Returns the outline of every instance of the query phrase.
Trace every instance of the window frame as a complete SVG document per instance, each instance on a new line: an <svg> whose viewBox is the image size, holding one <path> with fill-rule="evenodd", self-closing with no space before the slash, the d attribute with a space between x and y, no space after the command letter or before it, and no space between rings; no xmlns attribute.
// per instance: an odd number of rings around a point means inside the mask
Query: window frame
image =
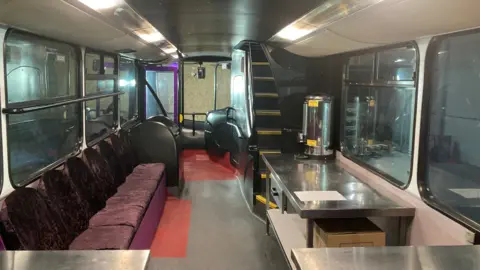
<svg viewBox="0 0 480 270"><path fill-rule="evenodd" d="M87 80L94 80L98 81L105 80L105 81L112 80L114 81L114 87L112 93L119 93L118 82L119 64L120 56L116 54L94 49L86 47L83 59L83 64L84 70L81 71L84 73L83 83L86 85ZM113 124L111 130L110 130L101 136L90 141L87 140L87 135L88 134L84 133L85 137L84 139L87 147L91 147L97 144L101 141L107 138L116 132L119 126L119 96L114 96L113 99L114 106L113 111ZM86 55L90 53L91 54L98 54L100 57L100 68L99 74L88 74L86 70ZM113 74L105 74L104 61L105 57L110 57L114 59L114 70ZM94 97L97 95L101 95L106 93L104 92L100 92L93 94L87 94L85 88L85 93L81 93L81 97ZM96 99L92 99L98 102L101 98ZM87 125L87 121L85 119L85 126ZM87 111L83 111L84 115ZM81 103L86 104L85 101ZM109 97L103 97L106 98L111 98Z"/></svg>
<svg viewBox="0 0 480 270"><path fill-rule="evenodd" d="M137 60L133 58L121 55L119 55L118 58L118 80L120 80L120 62L122 58L133 61L135 72L136 88L135 92L137 99L135 104L137 108L136 113L133 117L134 118L130 119L122 124L121 125L120 114L120 96L118 96L118 115L120 127L122 129L128 129L134 126L139 122L140 118L140 109L138 105L140 97L139 94L139 73Z"/></svg>
<svg viewBox="0 0 480 270"><path fill-rule="evenodd" d="M357 51L353 53L348 53L343 55L344 59L342 90L340 125L340 151L344 157L380 177L401 190L406 190L410 185L413 175L413 169L415 153L414 151L415 145L415 140L416 132L415 127L417 123L418 93L420 65L420 50L417 41L409 41L400 43L363 50ZM413 140L411 147L412 156L410 160L410 172L408 180L405 184L392 176L357 158L354 155L348 154L343 151L345 136L345 129L344 131L345 122L346 96L348 86L382 87L415 87L415 103L412 109L414 115L412 136ZM382 81L378 80L378 53L394 49L402 48L404 47L411 47L415 49L416 56L415 77L412 84L410 81ZM374 55L373 71L370 83L355 83L347 79L346 77L348 73L348 65L350 57L358 56L369 53L373 53Z"/></svg>
<svg viewBox="0 0 480 270"><path fill-rule="evenodd" d="M81 48L77 45L51 38L35 34L25 31L13 28L8 28L5 34L3 42L3 54L4 58L2 63L4 71L3 77L4 81L4 92L0 94L5 96L5 105L7 109L10 107L8 100L8 88L6 68L6 42L8 37L12 32L16 32L39 39L63 44L71 46L76 54L78 62L77 65L77 74L76 95L72 97L67 97L22 102L15 102L11 104L19 105L18 104L31 107L39 106L49 104L54 104L62 101L73 100L81 98L82 94L81 87L82 89L82 72L80 65L82 58ZM82 151L81 147L84 139L83 134L83 120L81 103L79 103L78 131L77 142L74 152L60 158L56 161L47 166L44 167L29 175L26 179L19 183L14 183L11 172L11 164L10 151L8 141L8 130L6 130L7 138L6 146L8 159L8 173L10 184L15 188L25 187L35 181L44 173L49 170L54 169L60 166L69 158L77 155ZM8 119L6 124L8 129ZM3 186L3 176L1 182Z"/></svg>
<svg viewBox="0 0 480 270"><path fill-rule="evenodd" d="M423 94L422 103L421 122L420 127L417 178L417 185L420 196L425 203L431 207L454 221L459 223L466 228L475 232L475 244L480 243L480 224L476 222L464 215L456 211L449 206L438 201L430 190L428 185L427 174L428 147L430 120L431 120L430 113L430 99L433 92L432 85L434 63L434 59L437 55L437 50L440 44L446 39L459 36L466 36L474 34L480 34L480 29L475 29L434 36L430 41L428 45L425 60L425 68Z"/></svg>

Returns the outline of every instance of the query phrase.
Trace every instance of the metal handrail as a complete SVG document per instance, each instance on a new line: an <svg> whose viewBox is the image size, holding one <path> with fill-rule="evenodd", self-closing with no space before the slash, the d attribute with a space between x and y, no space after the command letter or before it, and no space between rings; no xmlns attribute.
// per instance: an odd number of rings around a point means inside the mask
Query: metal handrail
<svg viewBox="0 0 480 270"><path fill-rule="evenodd" d="M107 94L97 95L70 100L56 103L47 105L42 105L38 106L32 105L26 105L14 107L6 108L2 109L2 113L9 114L23 114L42 110L59 107L72 104L78 103L104 98L118 96L126 93L121 91L122 92L116 92Z"/></svg>
<svg viewBox="0 0 480 270"><path fill-rule="evenodd" d="M163 105L155 91L154 92L153 88L145 78L145 83L147 87L156 101L158 106L160 107L160 109L166 118L168 115Z"/></svg>
<svg viewBox="0 0 480 270"><path fill-rule="evenodd" d="M184 115L191 115L193 119L192 132L193 136L194 135L196 134L195 123L196 122L195 117L197 115L202 115L207 116L207 113L184 113ZM184 127L184 120L182 123Z"/></svg>

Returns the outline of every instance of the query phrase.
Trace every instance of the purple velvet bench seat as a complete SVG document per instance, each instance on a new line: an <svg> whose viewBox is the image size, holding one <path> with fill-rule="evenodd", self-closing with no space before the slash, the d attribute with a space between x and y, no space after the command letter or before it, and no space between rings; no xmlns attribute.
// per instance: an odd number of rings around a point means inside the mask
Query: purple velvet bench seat
<svg viewBox="0 0 480 270"><path fill-rule="evenodd" d="M97 249L90 246L91 235L108 230L108 228L116 229L126 227L131 228L130 234L130 238L120 235L124 239L130 239L128 247L132 249L149 249L161 217L166 200L166 182L164 170L164 164L142 164L137 166L127 178L124 184L119 187L117 193L107 200L106 207L93 216L90 220L89 225L89 229L85 231L70 244L70 249ZM98 239L94 245L101 246L110 244L102 244L103 241L109 241L108 236L104 239ZM119 249L125 249L123 245L117 248ZM124 229L121 233L126 233ZM88 248L83 248L85 244Z"/></svg>
<svg viewBox="0 0 480 270"><path fill-rule="evenodd" d="M42 177L37 188L18 188L5 199L0 211L0 236L7 249L51 250L56 249L90 250L101 249L149 249L155 235L167 198L165 165L160 163L144 164L136 164L135 154L124 133L120 132L120 137L113 135L102 143L99 151L89 148L84 151L83 157L70 157L64 167L46 172Z"/></svg>
<svg viewBox="0 0 480 270"><path fill-rule="evenodd" d="M90 228L85 231L74 240L70 245L69 249L74 250L88 250L111 249L128 249L134 233L134 229L130 226L126 226L118 225L119 226L114 226Z"/></svg>

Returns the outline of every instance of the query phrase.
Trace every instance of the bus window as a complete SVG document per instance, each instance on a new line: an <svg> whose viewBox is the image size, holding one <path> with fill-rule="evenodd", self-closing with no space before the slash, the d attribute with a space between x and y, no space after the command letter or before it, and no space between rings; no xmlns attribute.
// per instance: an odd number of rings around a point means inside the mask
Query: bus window
<svg viewBox="0 0 480 270"><path fill-rule="evenodd" d="M409 182L411 170L412 150L415 109L416 91L414 74L417 67L416 49L409 46L399 48L384 50L378 52L350 58L346 69L347 73L344 88L344 106L342 151L344 155L354 160L385 177L385 178L398 186L405 187Z"/></svg>
<svg viewBox="0 0 480 270"><path fill-rule="evenodd" d="M426 77L424 104L426 112L425 117L427 121L422 122L422 151L419 159L423 164L419 164L419 181L426 194L422 194L428 201L432 200L448 213L458 216L458 214L480 224L480 212L478 208L480 201L480 146L478 140L480 133L480 32L467 32L441 37L431 44L427 61L428 73Z"/></svg>
<svg viewBox="0 0 480 270"><path fill-rule="evenodd" d="M134 119L138 114L137 93L136 74L136 70L134 60L129 60L131 59L121 57L119 67L119 90L125 93L120 96L120 102L119 106L120 110L120 124L122 125L130 120Z"/></svg>
<svg viewBox="0 0 480 270"><path fill-rule="evenodd" d="M116 58L98 53L92 53L88 52L85 57L85 67L86 71L85 92L86 96L91 96L116 92L116 82L115 78L116 74ZM86 142L89 143L103 137L112 132L115 127L117 114L116 113L118 104L117 97L104 97L85 102L86 106L85 111L86 122L85 126Z"/></svg>
<svg viewBox="0 0 480 270"><path fill-rule="evenodd" d="M78 98L79 94L78 79L78 54L74 47L66 44L40 38L17 31L13 31L7 36L5 44L6 60L7 107L13 107L21 105L34 107L36 106L54 104L55 102ZM80 104L73 104L65 106L57 107L23 114L11 115L7 116L7 138L10 176L13 186L22 186L27 184L44 168L62 159L71 153L76 152L80 138Z"/></svg>
<svg viewBox="0 0 480 270"><path fill-rule="evenodd" d="M152 87L167 112L168 117L173 120L175 113L175 86L176 82L175 77L175 71L172 69L160 70L162 71L154 70L150 70L146 72L147 80ZM146 117L149 118L158 115L162 115L162 112L154 97L148 88L146 88Z"/></svg>
<svg viewBox="0 0 480 270"><path fill-rule="evenodd" d="M107 75L111 75L115 74L115 58L110 56L104 56L104 74Z"/></svg>
<svg viewBox="0 0 480 270"><path fill-rule="evenodd" d="M354 56L349 59L349 63L347 67L348 71L346 74L346 79L350 81L361 82L369 82L373 79L374 67L374 61L375 55L372 53L368 54Z"/></svg>

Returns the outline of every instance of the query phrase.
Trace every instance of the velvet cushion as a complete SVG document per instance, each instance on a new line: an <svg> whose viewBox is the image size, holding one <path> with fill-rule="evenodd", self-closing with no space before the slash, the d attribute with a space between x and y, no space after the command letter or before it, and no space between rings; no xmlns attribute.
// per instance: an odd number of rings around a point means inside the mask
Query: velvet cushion
<svg viewBox="0 0 480 270"><path fill-rule="evenodd" d="M117 249L115 250L124 249L128 249L131 241L134 235L134 229L129 226L105 226L101 227L90 228L77 237L74 241L70 244L69 249L74 250L94 250Z"/></svg>
<svg viewBox="0 0 480 270"><path fill-rule="evenodd" d="M133 205L124 204L124 205L117 204L117 205L110 204L104 209L99 212L90 219L89 226L91 228L103 226L123 225L132 227L137 228L140 223L144 213L145 209L141 207Z"/></svg>

